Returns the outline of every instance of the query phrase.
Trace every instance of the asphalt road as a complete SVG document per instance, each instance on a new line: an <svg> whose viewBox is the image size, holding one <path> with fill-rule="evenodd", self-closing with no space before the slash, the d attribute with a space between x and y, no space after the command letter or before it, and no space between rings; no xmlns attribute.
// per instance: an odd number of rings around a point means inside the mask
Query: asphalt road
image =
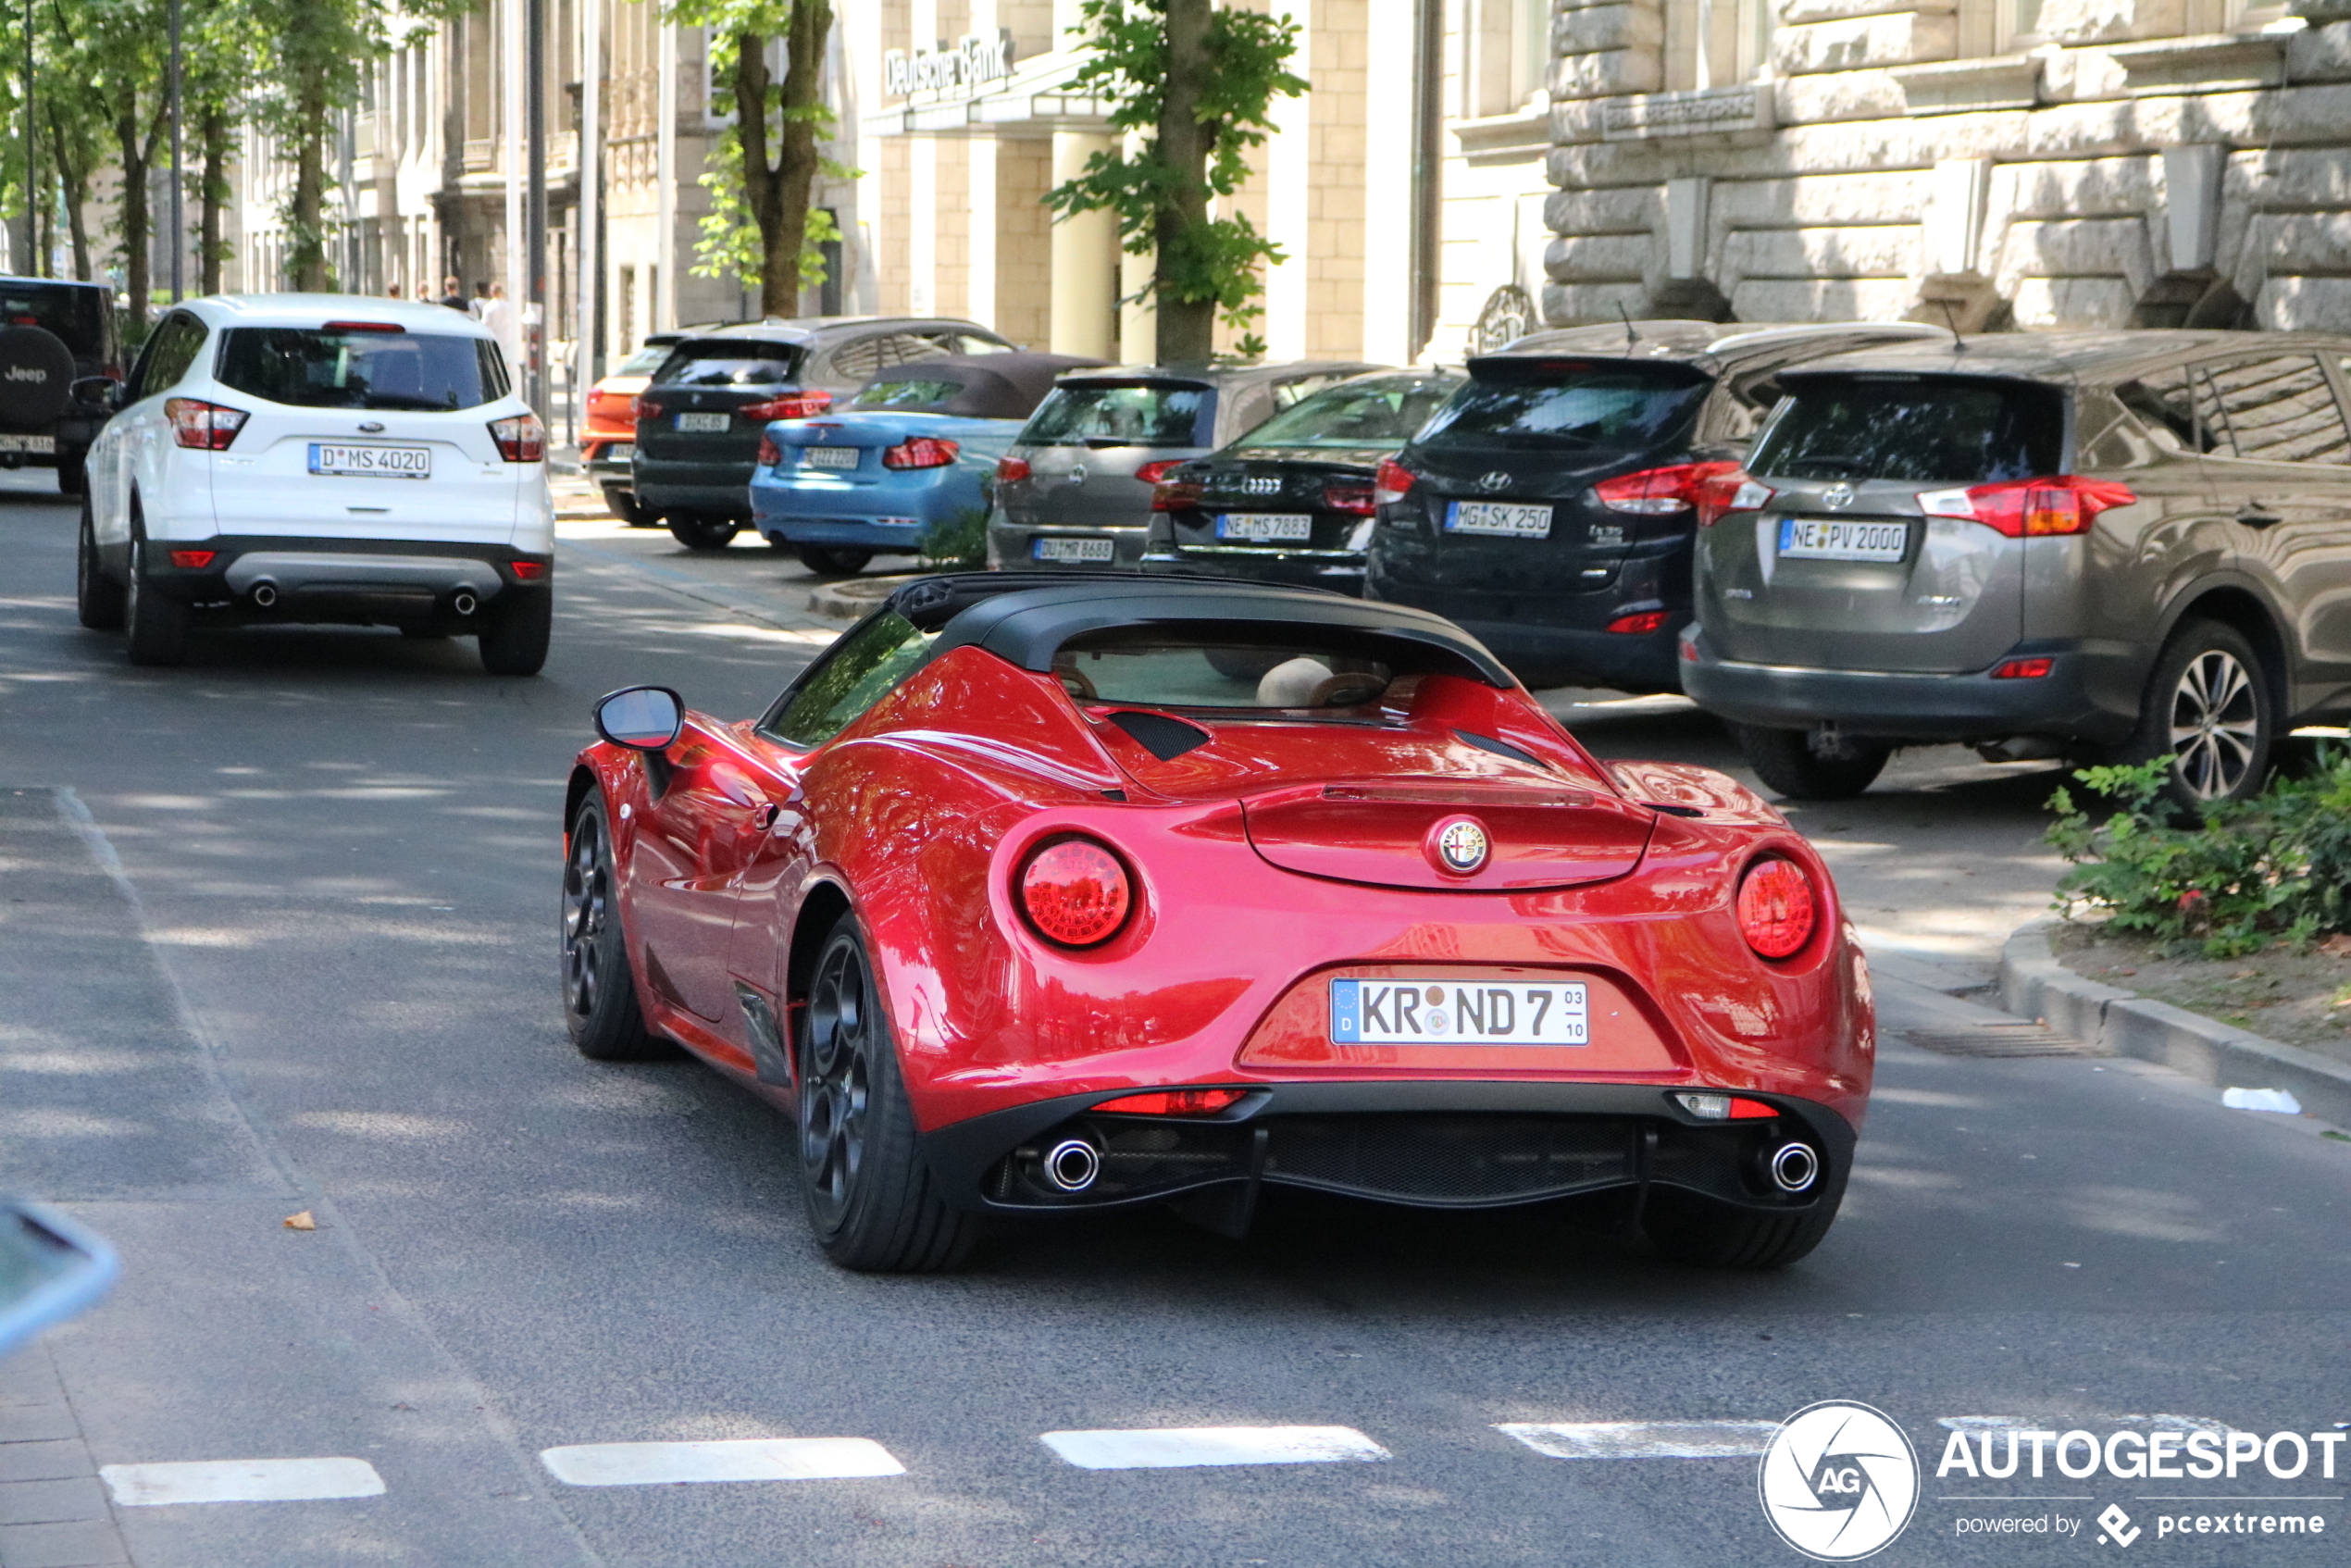
<svg viewBox="0 0 2351 1568"><path fill-rule="evenodd" d="M870 1279L832 1271L806 1240L780 1122L691 1064L595 1066L568 1051L553 978L560 790L594 693L651 678L724 715L762 704L822 637L790 614L789 574L747 553L681 564L653 536L566 543L554 659L539 679L485 678L469 646L340 630L202 637L188 668L139 672L71 616L72 514L25 474L0 505L0 1186L55 1199L118 1240L127 1272L110 1301L0 1370L0 1568L132 1561L145 1568L333 1563L809 1565L1797 1563L1759 1508L1753 1457L1556 1459L1496 1428L1506 1424L1774 1422L1818 1400L1867 1400L1896 1418L1927 1463L1915 1519L1878 1562L1987 1563L2113 1551L2086 1521L2111 1501L2134 1516L2132 1554L2201 1564L2339 1558L2351 1475L2195 1481L1935 1478L1950 1419L2004 1417L2038 1429L2332 1431L2351 1418L2351 1147L2306 1120L2222 1111L2213 1091L2132 1062L1933 1056L1894 1037L1990 1018L1972 991L2001 931L2046 898L2035 811L2050 779L1936 753L1908 759L1863 801L1798 814L1827 849L1876 949L1886 1050L1856 1179L1840 1226L1805 1263L1767 1277L1693 1273L1548 1216L1420 1217L1337 1204L1282 1203L1244 1244L1148 1217L1007 1241L965 1276ZM589 1487L558 1483L539 1455L566 1445L782 1437L869 1438L903 1470L874 1478ZM1293 1425L1352 1428L1386 1454L1364 1462L1167 1469L1080 1469L1039 1439L1067 1430ZM97 1508L99 1466L301 1457L366 1460L380 1496ZM1722 736L1698 715L1558 695L1598 747L1726 761ZM2325 1537L2158 1537L2159 1510L2321 1515ZM2079 1534L1961 1535L1962 1519L2072 1519ZM1638 1427L1610 1441L1654 1453L1676 1433Z"/></svg>

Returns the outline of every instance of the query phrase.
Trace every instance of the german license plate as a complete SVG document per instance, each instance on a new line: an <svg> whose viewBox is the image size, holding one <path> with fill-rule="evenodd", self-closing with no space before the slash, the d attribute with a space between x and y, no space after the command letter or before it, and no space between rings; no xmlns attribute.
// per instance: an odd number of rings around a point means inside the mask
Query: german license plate
<svg viewBox="0 0 2351 1568"><path fill-rule="evenodd" d="M633 459L634 448L632 442L617 442L609 448L606 454L607 460L614 462L628 462Z"/></svg>
<svg viewBox="0 0 2351 1568"><path fill-rule="evenodd" d="M1782 557L1898 563L1906 556L1909 527L1903 522L1785 517L1781 523L1778 554Z"/></svg>
<svg viewBox="0 0 2351 1568"><path fill-rule="evenodd" d="M308 448L308 470L315 475L427 479L431 474L431 453L429 447L352 445L311 443Z"/></svg>
<svg viewBox="0 0 2351 1568"><path fill-rule="evenodd" d="M1523 538L1546 538L1550 530L1554 509L1549 506L1486 502L1462 501L1449 503L1444 527L1447 531Z"/></svg>
<svg viewBox="0 0 2351 1568"><path fill-rule="evenodd" d="M676 417L676 429L682 433L723 433L730 428L732 416L724 412L684 412Z"/></svg>
<svg viewBox="0 0 2351 1568"><path fill-rule="evenodd" d="M47 435L0 434L0 452L51 454L55 452L55 437Z"/></svg>
<svg viewBox="0 0 2351 1568"><path fill-rule="evenodd" d="M1335 980L1330 981L1330 1039L1336 1043L1399 1044L1402 1043L1582 1047L1588 1045L1587 989L1584 983L1456 982L1448 979Z"/></svg>
<svg viewBox="0 0 2351 1568"><path fill-rule="evenodd" d="M827 446L814 446L803 449L803 463L808 467L828 469L852 469L858 467L862 456L861 449L852 447Z"/></svg>
<svg viewBox="0 0 2351 1568"><path fill-rule="evenodd" d="M1114 541L1106 538L1064 537L1043 537L1033 540L1032 558L1039 561L1070 564L1082 563L1109 563L1114 558Z"/></svg>
<svg viewBox="0 0 2351 1568"><path fill-rule="evenodd" d="M1218 539L1249 542L1303 542L1311 540L1312 520L1311 515L1268 514L1222 514L1217 518L1216 532Z"/></svg>

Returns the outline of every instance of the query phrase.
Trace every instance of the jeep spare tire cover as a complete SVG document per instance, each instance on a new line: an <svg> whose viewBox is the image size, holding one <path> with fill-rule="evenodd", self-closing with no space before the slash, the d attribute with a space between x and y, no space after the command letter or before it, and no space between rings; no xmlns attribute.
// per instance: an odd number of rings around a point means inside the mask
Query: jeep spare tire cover
<svg viewBox="0 0 2351 1568"><path fill-rule="evenodd" d="M71 353L57 336L38 326L14 325L0 329L0 426L18 430L44 429L65 412L76 369Z"/></svg>

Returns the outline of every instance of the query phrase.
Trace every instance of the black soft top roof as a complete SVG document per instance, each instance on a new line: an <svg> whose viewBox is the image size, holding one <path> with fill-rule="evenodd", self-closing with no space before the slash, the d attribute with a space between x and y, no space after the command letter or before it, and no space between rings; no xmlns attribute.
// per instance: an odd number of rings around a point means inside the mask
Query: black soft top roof
<svg viewBox="0 0 2351 1568"><path fill-rule="evenodd" d="M1068 370L1101 367L1102 360L1065 355L1021 352L978 355L942 356L907 361L875 373L859 391L858 397L882 384L908 381L949 382L960 390L946 398L907 410L977 418L1026 419L1063 374Z"/></svg>
<svg viewBox="0 0 2351 1568"><path fill-rule="evenodd" d="M1461 628L1435 614L1397 604L1354 599L1325 591L1213 579L1081 572L986 572L927 578L898 590L883 604L925 629L940 628L932 656L957 646L977 646L1024 668L1048 672L1059 649L1074 638L1105 629L1163 625L1263 626L1270 632L1298 627L1414 643L1435 655L1437 665L1496 688L1510 689L1517 682L1493 654Z"/></svg>

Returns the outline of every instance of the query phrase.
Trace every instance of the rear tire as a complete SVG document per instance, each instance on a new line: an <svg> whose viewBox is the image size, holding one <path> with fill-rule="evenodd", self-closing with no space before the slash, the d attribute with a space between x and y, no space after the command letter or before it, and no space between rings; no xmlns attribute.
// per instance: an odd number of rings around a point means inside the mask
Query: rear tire
<svg viewBox="0 0 2351 1568"><path fill-rule="evenodd" d="M1642 1227L1660 1255L1694 1267L1764 1271L1791 1264L1814 1251L1831 1228L1841 1202L1841 1187L1825 1193L1810 1209L1794 1213L1761 1213L1740 1209L1671 1188L1652 1189L1643 1213Z"/></svg>
<svg viewBox="0 0 2351 1568"><path fill-rule="evenodd" d="M538 674L547 659L552 631L552 591L521 595L506 594L492 602L484 612L486 625L478 637L479 656L486 670L492 675L525 677Z"/></svg>
<svg viewBox="0 0 2351 1568"><path fill-rule="evenodd" d="M2196 814L2225 803L2249 799L2259 792L2268 772L2274 737L2275 714L2267 673L2258 652L2242 632L2223 623L2194 619L2178 628L2158 659L2143 699L2139 728L2121 750L2117 760L2132 763L2171 757L2167 799L2181 812Z"/></svg>
<svg viewBox="0 0 2351 1568"><path fill-rule="evenodd" d="M85 495L81 509L77 554L77 608L80 624L87 628L110 631L122 629L126 622L127 587L105 574L94 538L94 521L91 504Z"/></svg>
<svg viewBox="0 0 2351 1568"><path fill-rule="evenodd" d="M800 1090L796 1124L805 1204L812 1234L832 1263L860 1272L935 1272L956 1267L968 1258L978 1239L979 1221L947 1205L916 1146L914 1118L867 950L853 916L844 914L826 940L815 965L807 1007L799 1014Z"/></svg>
<svg viewBox="0 0 2351 1568"><path fill-rule="evenodd" d="M654 521L635 500L632 492L616 486L604 486L602 492L608 512L616 518L633 528L656 526Z"/></svg>
<svg viewBox="0 0 2351 1568"><path fill-rule="evenodd" d="M159 667L184 663L193 616L189 606L155 591L143 564L144 540L142 531L134 522L131 551L131 564L125 607L128 659L132 665Z"/></svg>
<svg viewBox="0 0 2351 1568"><path fill-rule="evenodd" d="M687 514L667 516L666 525L674 539L692 551L715 551L728 548L740 529L740 525L732 519L714 518L699 515Z"/></svg>
<svg viewBox="0 0 2351 1568"><path fill-rule="evenodd" d="M1734 725L1734 732L1749 765L1767 787L1785 798L1805 801L1844 800L1862 793L1879 777L1894 749L1885 743L1842 740L1835 755L1824 755L1815 747L1810 731Z"/></svg>
<svg viewBox="0 0 2351 1568"><path fill-rule="evenodd" d="M566 840L566 858L563 882L562 968L567 1030L578 1052L591 1060L610 1062L656 1059L673 1054L673 1047L647 1028L634 987L622 925L608 822L601 798L592 793L574 816Z"/></svg>
<svg viewBox="0 0 2351 1568"><path fill-rule="evenodd" d="M851 548L806 544L791 546L802 564L813 573L819 575L852 575L862 570L873 558L873 552Z"/></svg>

